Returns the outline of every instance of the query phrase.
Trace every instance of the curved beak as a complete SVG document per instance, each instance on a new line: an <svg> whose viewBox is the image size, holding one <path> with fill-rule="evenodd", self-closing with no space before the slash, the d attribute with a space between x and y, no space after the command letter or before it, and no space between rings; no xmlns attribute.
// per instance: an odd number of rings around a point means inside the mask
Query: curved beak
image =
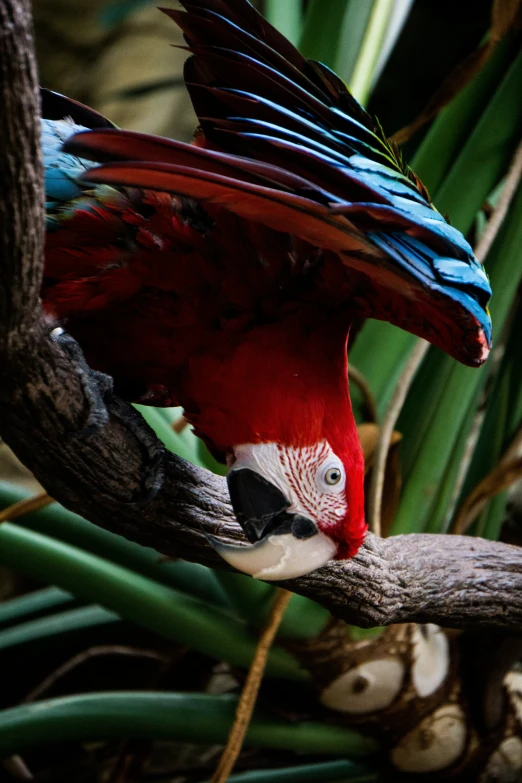
<svg viewBox="0 0 522 783"><path fill-rule="evenodd" d="M250 546L241 546L225 544L215 537L207 535L209 542L218 554L230 565L242 572L261 580L272 581L285 580L302 576L322 566L335 555L337 548L333 540L319 532L310 539L298 539L291 533L270 535L266 538Z"/></svg>
<svg viewBox="0 0 522 783"><path fill-rule="evenodd" d="M323 565L336 554L337 547L335 542L319 530L315 522L299 514L287 512L290 504L281 491L258 473L248 468L231 470L227 479L232 503L236 516L252 546L240 546L225 544L213 536L206 536L213 547L224 560L238 570L263 580L283 580L304 575Z"/></svg>

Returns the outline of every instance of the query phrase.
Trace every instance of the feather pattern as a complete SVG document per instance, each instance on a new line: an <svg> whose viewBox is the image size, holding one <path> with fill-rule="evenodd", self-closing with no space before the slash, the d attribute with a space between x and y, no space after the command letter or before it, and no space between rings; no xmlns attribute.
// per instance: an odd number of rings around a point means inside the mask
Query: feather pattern
<svg viewBox="0 0 522 783"><path fill-rule="evenodd" d="M466 240L433 208L426 190L401 159L380 128L327 67L307 60L256 12L247 0L180 0L186 11L165 10L183 30L189 55L184 77L201 125L191 145L119 130L95 112L54 93L43 92L42 144L45 157L48 224L42 296L45 308L78 340L90 365L113 376L118 395L149 405L182 405L190 422L218 459L238 459L235 448L274 446L270 453L332 454L347 479L333 504L335 521L318 511L316 526L330 542L327 555L353 556L364 537L364 465L349 397L346 346L351 323L362 316L386 320L427 339L464 363L478 366L486 357L490 346L489 283ZM313 459L292 466L288 480L300 479L305 497L316 495L322 467Z"/></svg>
<svg viewBox="0 0 522 783"><path fill-rule="evenodd" d="M203 132L194 146L108 129L77 135L64 146L69 153L107 164L87 172L82 178L91 182L161 190L224 208L246 222L257 222L336 254L350 297L347 307L357 306L361 315L384 319L427 339L466 364L479 365L487 356L492 336L487 304L490 293L488 280L466 240L436 212L424 187L403 162L378 125L352 97L340 79L322 64L306 60L244 0L226 3L215 0L185 0L184 11L164 9L182 29L191 55L186 64L185 77ZM354 281L361 283L354 296Z"/></svg>
<svg viewBox="0 0 522 783"><path fill-rule="evenodd" d="M183 29L190 54L185 70L186 81L202 128L191 145L115 129L103 116L61 96L43 90L44 119L42 126L48 206L47 262L43 293L46 305L81 342L91 363L113 374L124 394L151 404L179 403L200 411L202 404L180 389L180 379L192 356L205 347L219 354L225 341L261 320L279 319L303 302L324 311L340 307L348 321L355 316L381 318L426 338L467 365L479 365L487 355L492 332L486 306L490 293L488 280L464 238L432 207L427 193L373 120L327 67L307 60L256 12L246 0L183 0L184 11L164 10Z"/></svg>

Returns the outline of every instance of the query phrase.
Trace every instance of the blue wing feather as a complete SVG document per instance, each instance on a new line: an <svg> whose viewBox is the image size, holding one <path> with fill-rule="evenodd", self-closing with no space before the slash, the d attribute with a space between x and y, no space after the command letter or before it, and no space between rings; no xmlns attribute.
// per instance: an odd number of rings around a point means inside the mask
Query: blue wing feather
<svg viewBox="0 0 522 783"><path fill-rule="evenodd" d="M491 325L487 305L491 292L487 278L463 235L447 223L431 204L427 191L401 159L380 128L350 94L340 79L322 65L307 61L244 0L181 0L187 12L167 11L184 30L188 49L194 53L185 66L185 78L207 143L222 154L227 166L234 157L238 165L232 174L225 173L230 191L237 190L238 215L246 182L252 199L256 182L262 186L310 201L309 214L319 215L330 235L337 230L355 240L351 255L339 241L339 257L349 275L368 281L357 301L366 298L368 314L385 319L429 339L468 365L483 362L491 340ZM158 162L158 182L168 183L168 166L172 165L173 189L179 185L176 155L186 158L186 150L179 143L169 151L164 140L147 139L148 154L157 144L157 155L140 158L139 140L122 155L116 153L111 160L126 160L125 183L154 187L154 161ZM196 160L192 176L204 179L210 198L222 186L216 153ZM68 142L67 150L96 159L97 147L103 161L103 130L92 145L85 136ZM62 180L51 183L57 194L74 190L76 169L84 164L78 157ZM116 168L89 172L95 182L116 182ZM267 219L267 210L260 202L260 221ZM288 230L299 233L297 215ZM254 178L252 164L263 164ZM330 207L329 213L316 209L317 205ZM234 201L229 199L226 206L234 212ZM113 135L110 148L116 149Z"/></svg>

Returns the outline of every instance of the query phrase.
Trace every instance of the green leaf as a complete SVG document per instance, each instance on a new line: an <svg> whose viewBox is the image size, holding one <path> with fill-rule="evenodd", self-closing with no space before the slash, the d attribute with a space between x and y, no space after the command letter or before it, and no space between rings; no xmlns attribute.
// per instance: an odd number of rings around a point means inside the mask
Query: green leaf
<svg viewBox="0 0 522 783"><path fill-rule="evenodd" d="M281 622L278 633L279 637L291 639L307 639L315 637L324 630L331 617L330 613L322 606L314 601L299 595L294 594L290 600L289 604Z"/></svg>
<svg viewBox="0 0 522 783"><path fill-rule="evenodd" d="M375 398L379 418L383 415L386 410L403 369L415 344L416 337L385 322L369 320L365 323L349 354L350 361L365 377Z"/></svg>
<svg viewBox="0 0 522 783"><path fill-rule="evenodd" d="M0 631L0 651L21 645L30 644L36 650L39 643L50 639L58 645L63 644L63 636L79 631L92 630L101 626L122 623L121 617L98 606L88 606L57 613L46 617L28 621Z"/></svg>
<svg viewBox="0 0 522 783"><path fill-rule="evenodd" d="M199 456L197 445L197 439L193 434L190 427L187 427L180 433L175 432L171 425L171 421L178 417L170 418L163 409L140 405L134 405L158 437L171 452L199 467L205 467Z"/></svg>
<svg viewBox="0 0 522 783"><path fill-rule="evenodd" d="M506 490L491 498L479 520L477 534L485 538L492 540L498 540L503 523L506 515L506 508L509 497L508 491Z"/></svg>
<svg viewBox="0 0 522 783"><path fill-rule="evenodd" d="M309 0L307 6L303 24L303 28L299 43L299 50L306 57L321 62L331 68L335 68L337 54L343 28L343 22L348 8L351 4L349 0L329 0L328 13L325 13L324 0ZM280 4L281 0L274 0Z"/></svg>
<svg viewBox="0 0 522 783"><path fill-rule="evenodd" d="M520 51L474 128L441 187L431 195L440 212L449 215L452 222L465 235L471 227L476 215L484 201L504 174L516 147L522 135L522 102L520 98L522 87L522 51Z"/></svg>
<svg viewBox="0 0 522 783"><path fill-rule="evenodd" d="M264 15L270 23L276 27L285 37L295 45L299 40L302 23L302 0L275 0L265 0L264 11Z"/></svg>
<svg viewBox="0 0 522 783"><path fill-rule="evenodd" d="M214 573L235 612L241 617L254 626L261 625L269 610L275 593L275 588L267 583L233 572L216 569Z"/></svg>
<svg viewBox="0 0 522 783"><path fill-rule="evenodd" d="M501 363L494 377L494 384L489 396L487 410L471 463L459 500L459 505L483 478L495 467L522 425L522 363L520 359L520 336L522 328L522 304L519 299L515 313L510 325L510 331ZM500 526L504 517L508 497L505 491L498 496L492 499L471 529L475 534L496 539L500 531Z"/></svg>
<svg viewBox="0 0 522 783"><path fill-rule="evenodd" d="M219 475L226 475L226 466L214 459L201 439L195 435L192 426L187 424L180 432L176 432L171 425L183 416L183 408L179 407L171 408L149 408L138 405L134 406L145 416L153 429L157 427L156 432L158 436L172 452L196 465L207 469ZM158 423L158 417L168 424L166 430L163 423ZM154 415L149 414L152 409Z"/></svg>
<svg viewBox="0 0 522 783"><path fill-rule="evenodd" d="M512 152L522 132L522 102L518 99L522 88L522 52L512 63L514 42L503 42L486 68L440 115L427 135L412 162L412 167L430 190L438 209L449 214L453 224L464 233L469 229L480 207L505 173ZM385 411L402 370L417 338L386 323L369 321L363 327L350 351L350 360L365 376L376 399L379 416ZM422 406L425 422L418 421L419 442L444 390L444 373L448 379L450 370L448 364L434 376L434 366L442 361L442 353L435 361L431 352L419 374L426 393L418 404ZM441 187L442 172L447 172L458 150L462 151ZM491 94L491 101L484 110L484 102ZM467 140L464 131L472 133ZM500 82L500 88L495 92L495 86Z"/></svg>
<svg viewBox="0 0 522 783"><path fill-rule="evenodd" d="M55 587L49 587L38 590L4 601L0 603L0 627L22 622L35 615L42 615L58 610L62 610L76 603L76 598L67 592Z"/></svg>
<svg viewBox="0 0 522 783"><path fill-rule="evenodd" d="M237 698L227 695L168 693L119 692L115 693L96 693L45 700L37 703L10 708L0 712L0 752L3 756L21 753L30 748L48 743L76 740L99 740L128 737L210 744L224 744L234 717ZM310 722L292 722L255 713L245 739L245 745L287 750L309 754L320 753L363 757L376 753L376 742L344 727Z"/></svg>
<svg viewBox="0 0 522 783"><path fill-rule="evenodd" d="M394 534L425 530L435 508L439 522L445 518L445 511L437 501L437 494L453 452L455 439L464 437L463 425L466 418L470 429L472 422L470 411L476 409L490 370L489 363L477 370L461 366L435 349L431 349L415 380L398 423L398 428L404 436L401 446L401 456L404 472L405 484L393 530ZM488 257L488 267L494 294L491 307L493 321L497 334L501 332L515 296L518 283L522 278L522 186L512 204L505 222ZM454 481L458 470L458 460L454 460ZM443 491L448 493L447 477Z"/></svg>
<svg viewBox="0 0 522 783"><path fill-rule="evenodd" d="M444 475L439 484L426 526L426 532L439 533L444 533L448 531L454 509L456 484L460 477L461 466L465 451L468 447L468 440L474 424L478 407L481 402L482 396L479 389L476 397L470 406L464 419L445 468Z"/></svg>
<svg viewBox="0 0 522 783"><path fill-rule="evenodd" d="M374 6L374 0L367 0L363 3L358 0L348 0L339 30L335 57L333 69L345 82L349 83L353 73L372 11Z"/></svg>
<svg viewBox="0 0 522 783"><path fill-rule="evenodd" d="M200 651L210 656L242 666L248 666L252 658L256 643L244 624L213 606L162 585L135 573L76 548L10 523L4 523L0 528L0 563L45 582L52 582L86 600L98 603L110 610L162 636ZM267 674L299 680L306 680L306 674L291 656L275 646L270 652Z"/></svg>
<svg viewBox="0 0 522 783"><path fill-rule="evenodd" d="M463 90L440 113L431 126L411 164L413 169L433 194L441 187L454 162L479 120L485 108L489 103L511 64L519 43L510 37L503 40L498 46L488 62Z"/></svg>
<svg viewBox="0 0 522 783"><path fill-rule="evenodd" d="M374 2L355 65L351 77L349 87L352 94L362 105L366 105L369 97L375 71L387 32L392 13L395 0L374 0Z"/></svg>
<svg viewBox="0 0 522 783"><path fill-rule="evenodd" d="M281 769L260 770L250 771L232 775L228 779L228 783L319 783L333 783L333 781L345 781L353 783L368 783L378 780L377 773L363 769L360 765L343 760L320 763L309 764Z"/></svg>
<svg viewBox="0 0 522 783"><path fill-rule="evenodd" d="M216 579L212 570L201 565L180 560L166 562L155 550L141 546L97 526L57 504L55 504L17 519L17 524L26 529L43 533L107 559L157 581L185 591L204 600L223 607L230 608L228 600ZM5 507L31 496L27 491L15 485L0 481L0 506Z"/></svg>

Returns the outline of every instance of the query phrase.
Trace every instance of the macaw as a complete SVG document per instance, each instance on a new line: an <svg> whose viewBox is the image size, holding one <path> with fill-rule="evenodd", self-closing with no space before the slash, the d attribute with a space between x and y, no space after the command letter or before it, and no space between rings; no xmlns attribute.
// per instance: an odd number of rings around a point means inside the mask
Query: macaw
<svg viewBox="0 0 522 783"><path fill-rule="evenodd" d="M226 463L231 503L250 546L214 544L222 556L236 568L263 580L280 580L305 574L331 560L353 557L364 539L363 460L350 401L347 372L347 338L354 318L382 319L424 338L467 365L480 366L490 350L489 282L466 239L436 211L426 190L375 121L351 95L342 81L324 65L305 58L245 0L181 0L184 10L164 10L182 28L190 54L183 75L200 123L191 144L120 130L89 109L57 95L45 94L42 127L46 172L48 222L43 298L45 310L79 343L90 366L113 377L117 393L128 400L156 406L182 405L188 420L216 457Z"/></svg>

